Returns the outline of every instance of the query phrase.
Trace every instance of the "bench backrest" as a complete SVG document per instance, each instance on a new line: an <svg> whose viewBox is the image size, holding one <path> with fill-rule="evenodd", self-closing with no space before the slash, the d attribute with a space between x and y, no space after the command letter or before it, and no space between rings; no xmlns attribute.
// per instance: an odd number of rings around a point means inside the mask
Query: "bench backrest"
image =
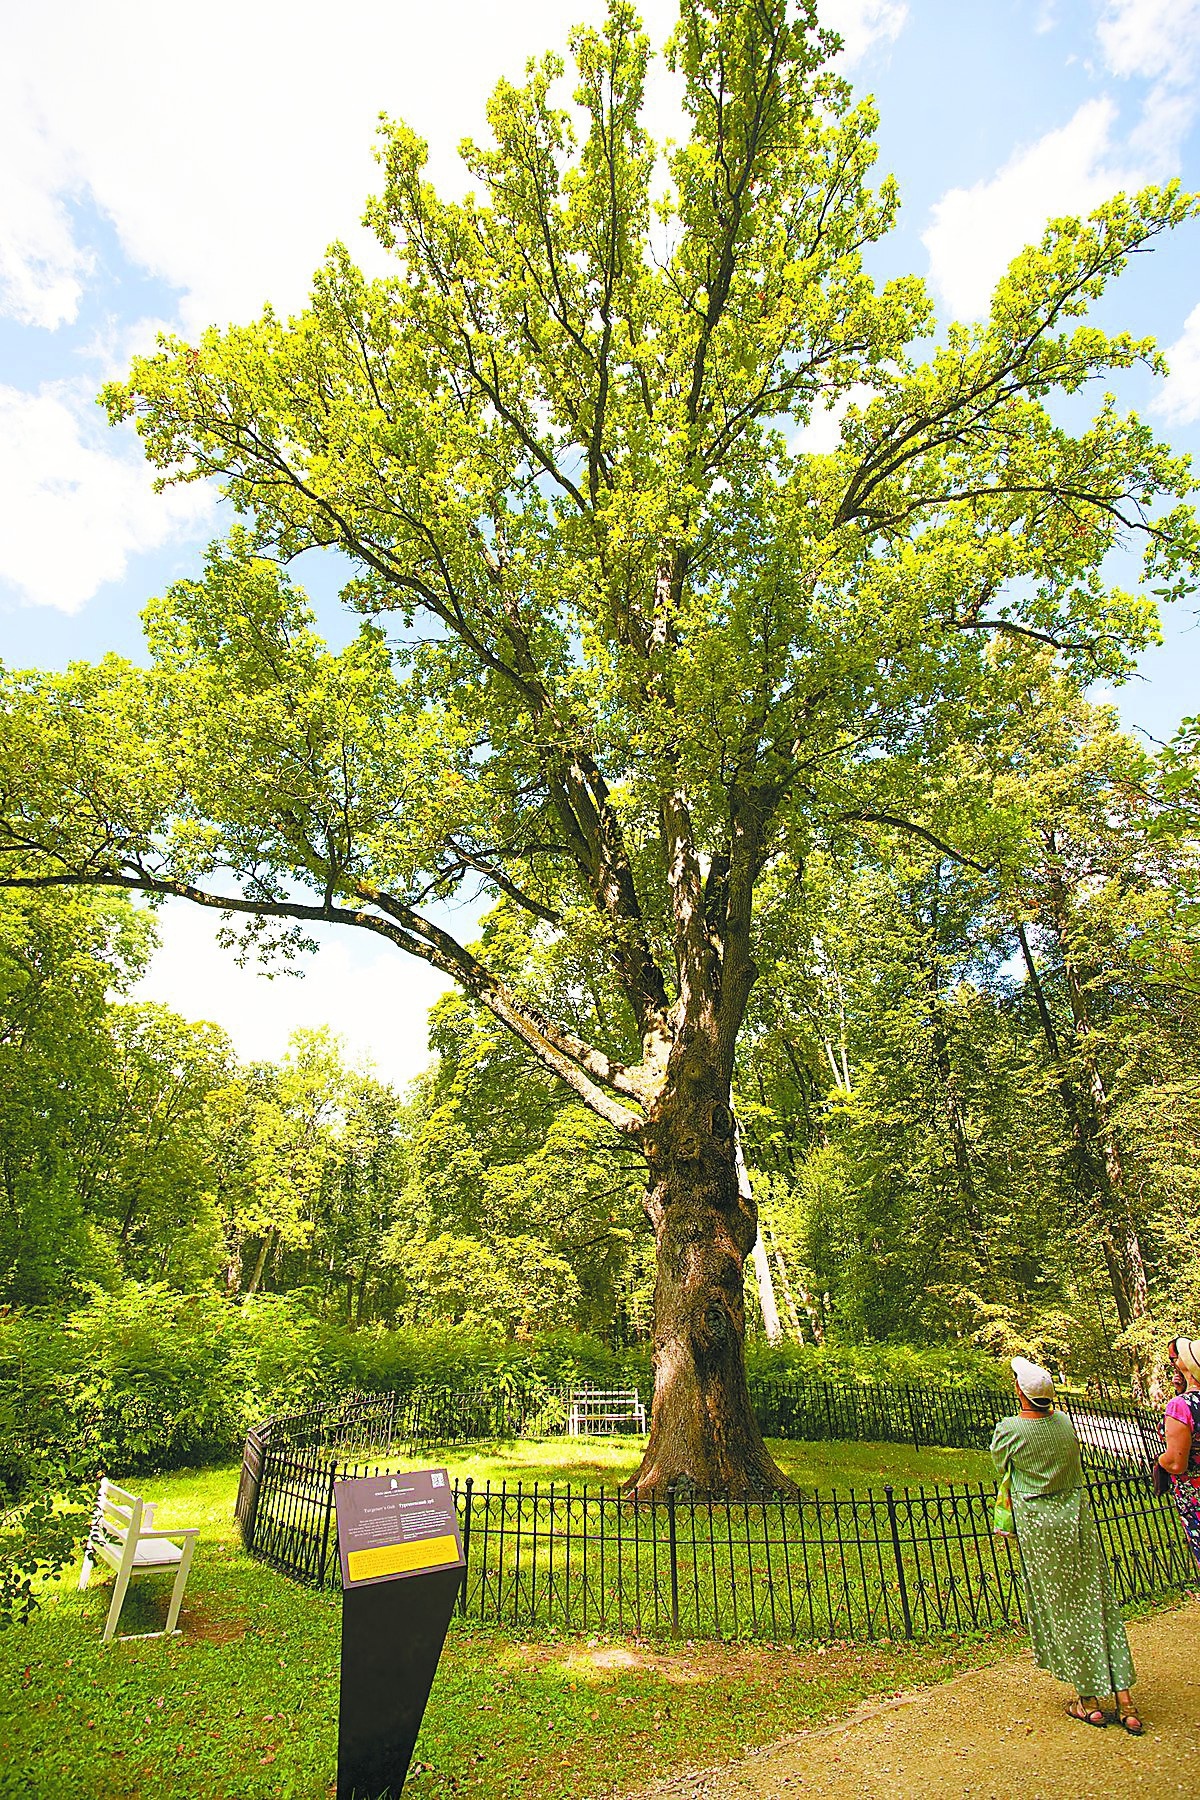
<svg viewBox="0 0 1200 1800"><path fill-rule="evenodd" d="M104 1543L114 1554L121 1555L131 1538L135 1544L142 1528L145 1503L142 1497L131 1494L103 1477L100 1484L99 1494L89 1536L94 1544Z"/></svg>
<svg viewBox="0 0 1200 1800"><path fill-rule="evenodd" d="M582 1388L573 1391L568 1428L570 1435L612 1435L617 1429L630 1427L645 1430L646 1414L638 1390L607 1390L592 1388Z"/></svg>

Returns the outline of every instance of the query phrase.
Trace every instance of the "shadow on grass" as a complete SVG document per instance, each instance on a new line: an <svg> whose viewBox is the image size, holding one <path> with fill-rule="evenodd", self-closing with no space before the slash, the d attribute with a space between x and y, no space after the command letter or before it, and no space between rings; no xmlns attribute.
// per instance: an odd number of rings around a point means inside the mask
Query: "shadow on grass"
<svg viewBox="0 0 1200 1800"><path fill-rule="evenodd" d="M202 1541L189 1586L183 1636L100 1647L111 1588L106 1580L79 1596L65 1587L28 1626L0 1633L0 1796L8 1800L289 1800L329 1800L335 1767L340 1608L336 1597L302 1589L223 1544ZM450 1633L405 1795L412 1800L595 1800L692 1767L708 1765L851 1710L860 1701L943 1678L1011 1649L1010 1637L946 1645L804 1646L647 1645L605 1638L527 1642L456 1619ZM162 1629L170 1583L149 1575L133 1586L122 1615L122 1632Z"/></svg>

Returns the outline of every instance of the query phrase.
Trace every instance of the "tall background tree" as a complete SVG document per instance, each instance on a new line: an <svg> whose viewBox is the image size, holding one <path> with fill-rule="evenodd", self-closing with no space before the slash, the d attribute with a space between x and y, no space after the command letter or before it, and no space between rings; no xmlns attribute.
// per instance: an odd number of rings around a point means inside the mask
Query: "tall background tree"
<svg viewBox="0 0 1200 1800"><path fill-rule="evenodd" d="M92 883L182 896L245 918L276 945L319 919L373 932L448 974L643 1160L657 1253L653 1429L635 1487L761 1492L786 1485L764 1450L747 1401L742 1267L757 1234L754 1200L737 1175L730 1083L761 956L756 897L784 867L800 871L822 835L893 827L953 858L987 863L991 794L980 784L968 835L938 773L950 751L1002 737L1019 708L1031 660L1053 647L1065 672L1119 677L1154 630L1153 603L1110 586L1100 569L1110 550L1141 540L1145 577L1170 596L1186 585L1198 553L1188 470L1107 397L1090 423L1069 430L1056 400L1156 355L1151 343L1083 322L1113 275L1194 208L1174 186L1112 200L1086 221L1059 221L999 282L987 321L942 332L918 278L875 283L862 259L895 222L895 184L870 188L876 116L838 77L812 7L779 0L685 0L667 56L681 83L686 135L661 157L639 122L650 50L625 0L613 0L603 30L573 32L575 114L556 97L564 65L550 56L488 105L493 145L465 151L479 195L447 202L423 179L424 146L400 123L382 130L383 185L368 214L395 273L369 281L335 245L304 313L164 346L107 393L113 417L133 416L164 479L217 479L243 519L197 581L178 584L148 612L149 671L116 662L8 684L3 717L3 879L20 884ZM591 968L600 999L586 1034L487 952L458 942L431 903L476 881ZM313 547L335 547L356 566L342 594L364 623L344 652L327 651L283 565ZM817 409L851 402L833 453L809 454L801 433ZM946 1028L939 968L925 959L918 1004ZM961 1156L947 1190L972 1234ZM966 1129L957 1100L945 1114L955 1143Z"/></svg>

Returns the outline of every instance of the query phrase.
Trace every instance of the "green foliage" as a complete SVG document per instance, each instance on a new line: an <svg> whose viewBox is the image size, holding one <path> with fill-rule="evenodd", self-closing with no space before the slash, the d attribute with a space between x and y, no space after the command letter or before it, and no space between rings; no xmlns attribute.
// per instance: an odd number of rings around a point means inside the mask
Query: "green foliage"
<svg viewBox="0 0 1200 1800"><path fill-rule="evenodd" d="M111 1024L120 1009L109 1005L108 993L124 994L146 965L155 940L147 915L135 913L125 896L54 894L0 897L0 1165L4 1202L0 1209L0 1296L25 1303L66 1295L78 1279L105 1279L114 1272L115 1259L103 1225L113 1203L100 1178L108 1165L97 1156L98 1142L120 1105L120 1084Z"/></svg>
<svg viewBox="0 0 1200 1800"><path fill-rule="evenodd" d="M0 1209L0 1294L8 1303L66 1305L90 1282L112 1287L125 1275L191 1288L211 1280L224 1260L220 1157L212 1106L233 1073L229 1043L218 1026L188 1023L164 1007L125 999L157 943L151 917L120 895L66 895L52 892L0 899L0 1168L5 1204Z"/></svg>
<svg viewBox="0 0 1200 1800"><path fill-rule="evenodd" d="M1166 828L1155 761L1119 732L1108 709L1089 707L1048 668L1027 690L1020 728L994 742L987 759L1008 820L999 838L993 813L971 863L935 853L810 859L804 886L782 884L766 894L764 933L775 958L756 996L739 1072L739 1102L769 1236L780 1252L780 1281L806 1329L859 1339L972 1340L998 1355L1033 1354L1074 1375L1119 1371L1125 1349L1154 1369L1166 1338L1193 1314L1197 1193L1194 1140L1200 993L1190 975L1196 950L1196 841ZM971 798L972 758L956 756L944 771L948 802Z"/></svg>
<svg viewBox="0 0 1200 1800"><path fill-rule="evenodd" d="M6 1506L0 1501L0 1628L27 1623L39 1606L45 1590L75 1558L89 1527L90 1515L84 1484L71 1478L54 1455L43 1455L35 1459L28 1488L21 1498Z"/></svg>
<svg viewBox="0 0 1200 1800"><path fill-rule="evenodd" d="M1057 219L999 282L987 320L934 335L933 305L917 276L876 284L868 264L898 215L895 182L874 183L876 114L839 76L813 9L778 0L685 0L668 52L689 124L684 142L665 148L666 192L642 117L650 47L625 0L611 0L601 27L571 32L575 112L554 55L491 96L487 143L464 146L476 191L448 201L425 179L425 147L402 122L384 121L370 223L392 266L371 279L335 244L302 311L163 343L104 393L113 420L133 418L163 481L216 480L241 520L198 577L177 583L147 611L148 670L119 661L5 680L0 725L6 880L78 878L228 903L263 947L295 955L314 920L367 930L443 971L477 1000L591 1111L635 1144L672 1068L669 1045L706 1041L717 1087L726 1086L760 948L756 894L831 834L862 835L883 819L939 838L956 817L939 772L955 745L986 749L1019 713L1024 676L1048 643L1079 678L1122 677L1157 630L1153 599L1111 587L1101 572L1107 554L1144 538L1143 581L1169 597L1185 589L1200 556L1188 468L1110 398L1073 434L1058 403L1139 364L1162 369L1152 341L1090 324L1087 314L1130 260L1196 211L1176 184L1111 198L1084 220ZM545 933L568 939L605 1004L586 1010L590 1035L534 1002L495 944L469 949L422 909L477 879ZM343 597L363 622L344 650L329 652L285 566L304 551L332 546L355 565ZM851 401L834 451L811 453L803 430L822 409ZM277 1194L281 1243L293 1203Z"/></svg>
<svg viewBox="0 0 1200 1800"><path fill-rule="evenodd" d="M59 673L0 674L0 882L35 889L72 881L218 905L269 960L302 954L314 922L364 931L442 972L467 996L438 1009L438 1065L409 1105L350 1069L325 1033L299 1036L280 1066L236 1071L216 1034L149 1009L109 1008L102 980L139 956L94 910L82 975L61 900L11 906L0 923L0 1148L13 1201L0 1219L0 1273L17 1303L67 1303L86 1280L107 1288L71 1327L102 1369L78 1416L97 1454L203 1455L256 1405L408 1365L419 1339L384 1327L431 1319L493 1341L559 1320L616 1338L649 1325L644 1157L655 1163L663 1254L693 1197L698 1150L720 1145L701 1272L750 1248L733 1237L732 1082L795 1337L1041 1345L1082 1368L1128 1343L1147 1356L1155 1307L1191 1305L1197 1171L1171 1126L1195 1113L1194 922L1194 730L1157 766L1078 701L1087 681L1124 678L1200 565L1192 470L1106 392L1114 376L1163 364L1151 340L1099 329L1088 316L1129 262L1198 210L1175 183L1109 199L1085 220L1058 219L1012 262L980 323L937 325L920 278L877 283L869 270L898 213L894 181L874 182L876 112L841 79L813 8L776 0L684 0L668 51L689 126L661 155L641 122L650 49L626 0L611 0L601 27L571 33L575 110L553 55L494 91L467 199L440 197L413 131L385 120L369 220L391 269L369 278L334 244L302 312L163 342L104 394L112 419L134 419L162 481L214 480L239 518L199 571L146 609L148 667L111 657ZM287 565L330 547L349 559L357 635L330 651ZM741 1322L734 1269L679 1308L677 1351L691 1357L694 1320ZM433 908L478 883L494 905L478 946L459 943ZM836 447L812 453L805 430L829 406L844 409ZM1140 545L1137 592L1111 585L1106 560ZM240 1314L199 1292L219 1270ZM154 1333L183 1346L174 1388Z"/></svg>
<svg viewBox="0 0 1200 1800"><path fill-rule="evenodd" d="M395 1276L397 1318L477 1324L523 1334L563 1322L608 1337L618 1317L626 1324L649 1320L644 1286L650 1244L642 1212L644 1168L596 1117L570 1099L511 1036L457 995L447 995L431 1010L430 1045L438 1060L415 1088L405 1124L407 1188L382 1257ZM484 943L507 959L514 978L543 1002L576 984L580 972L573 956L537 945L513 907L501 904L484 922ZM582 1016L586 1002L576 993L575 1016Z"/></svg>
<svg viewBox="0 0 1200 1800"><path fill-rule="evenodd" d="M818 1344L791 1341L772 1346L760 1338L747 1345L747 1372L752 1378L771 1379L793 1378L872 1383L962 1383L990 1385L1005 1393L1011 1389L1011 1372L993 1356L969 1343L936 1344L826 1342Z"/></svg>
<svg viewBox="0 0 1200 1800"><path fill-rule="evenodd" d="M575 1312L580 1292L569 1264L529 1235L495 1238L489 1243L444 1233L403 1250L403 1264L406 1310L431 1321L524 1336L549 1328L558 1320Z"/></svg>
<svg viewBox="0 0 1200 1800"><path fill-rule="evenodd" d="M137 1472L213 1461L234 1452L248 1427L275 1412L309 1407L342 1392L480 1385L485 1391L557 1382L647 1380L646 1356L617 1353L582 1335L553 1329L515 1345L496 1332L457 1328L353 1329L313 1314L294 1298L268 1295L239 1305L211 1291L189 1293L126 1282L113 1293L98 1289L64 1321L50 1312L12 1313L0 1319L0 1407L8 1427L0 1475L13 1499L38 1486L37 1458L50 1451L91 1478L103 1471Z"/></svg>

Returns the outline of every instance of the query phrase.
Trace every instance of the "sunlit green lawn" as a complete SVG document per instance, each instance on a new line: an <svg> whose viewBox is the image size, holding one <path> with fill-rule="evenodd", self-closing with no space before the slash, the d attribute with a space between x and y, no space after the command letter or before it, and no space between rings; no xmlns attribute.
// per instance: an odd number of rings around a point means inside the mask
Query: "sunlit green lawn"
<svg viewBox="0 0 1200 1800"><path fill-rule="evenodd" d="M340 1600L298 1586L242 1554L231 1522L237 1470L227 1468L143 1479L137 1487L159 1502L161 1523L202 1528L179 1639L100 1647L109 1576L78 1596L67 1577L30 1624L0 1633L0 1795L6 1800L258 1800L329 1796L335 1768ZM844 1712L864 1697L937 1680L1009 1648L1007 1636L949 1645L822 1646L796 1650L713 1645L649 1646L608 1638L523 1642L501 1631L454 1620L406 1793L414 1800L582 1800L621 1792L658 1775L735 1756L740 1749ZM487 1479L614 1481L634 1465L636 1445L561 1441L550 1445L506 1445L444 1458L456 1473ZM950 1452L902 1452L886 1446L775 1446L791 1471L806 1483L960 1477L970 1470ZM166 1615L168 1580L149 1576L132 1587L120 1628L127 1632L156 1629Z"/></svg>
<svg viewBox="0 0 1200 1800"><path fill-rule="evenodd" d="M806 1490L827 1490L835 1487L895 1485L995 1480L992 1462L987 1453L939 1448L914 1449L906 1445L837 1442L808 1444L769 1439L768 1447L777 1464ZM609 1439L563 1437L530 1441L511 1441L431 1450L412 1462L445 1465L456 1478L472 1477L478 1485L488 1481L557 1482L617 1486L636 1470L645 1440L628 1436Z"/></svg>

